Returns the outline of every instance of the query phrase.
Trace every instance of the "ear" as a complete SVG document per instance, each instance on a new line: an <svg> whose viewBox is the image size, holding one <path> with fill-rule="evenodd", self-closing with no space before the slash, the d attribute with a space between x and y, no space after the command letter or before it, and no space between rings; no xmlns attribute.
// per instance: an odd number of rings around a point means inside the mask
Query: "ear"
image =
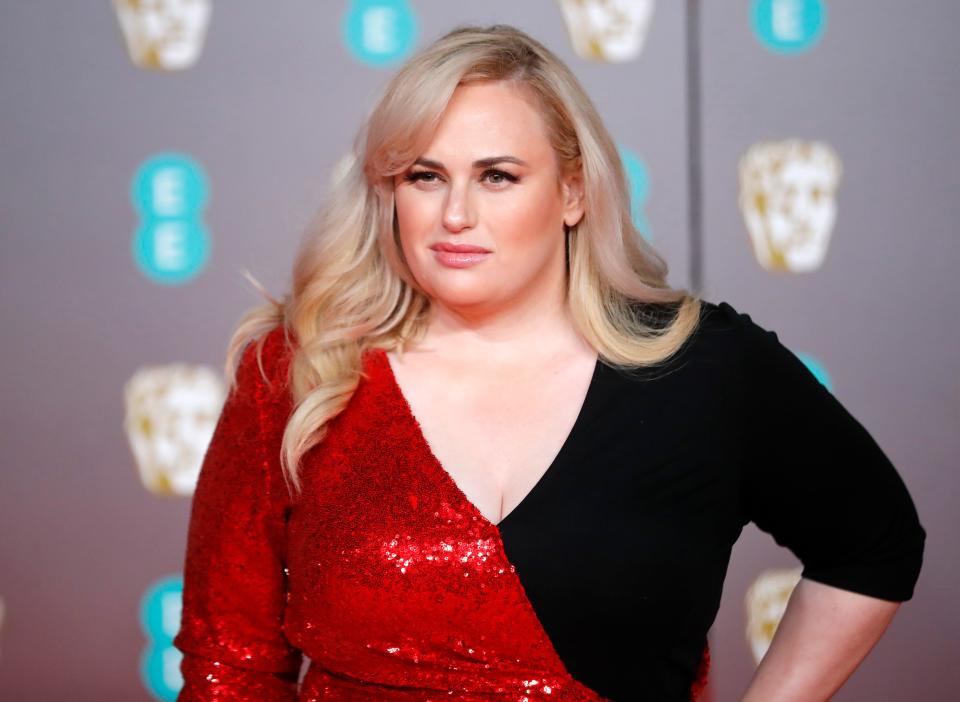
<svg viewBox="0 0 960 702"><path fill-rule="evenodd" d="M561 185L564 202L563 218L565 224L569 227L575 226L580 221L584 214L585 210L585 195L582 175L578 171L574 171L563 178Z"/></svg>

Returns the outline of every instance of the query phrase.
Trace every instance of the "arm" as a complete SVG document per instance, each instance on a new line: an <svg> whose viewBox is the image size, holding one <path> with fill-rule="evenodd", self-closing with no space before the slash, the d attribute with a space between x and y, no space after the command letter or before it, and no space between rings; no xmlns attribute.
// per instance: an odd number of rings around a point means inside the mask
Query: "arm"
<svg viewBox="0 0 960 702"><path fill-rule="evenodd" d="M845 682L883 634L900 604L848 591L811 580L802 577L793 592L770 647L757 669L743 697L741 702L815 702L828 700Z"/></svg>
<svg viewBox="0 0 960 702"><path fill-rule="evenodd" d="M926 533L920 523L913 501L900 475L870 434L777 337L727 305L724 310L740 332L743 400L741 496L744 522L751 521L796 555L803 563L802 579L795 590L771 646L748 689L743 702L829 699L862 661L885 630L901 602L911 599L920 573Z"/></svg>
<svg viewBox="0 0 960 702"><path fill-rule="evenodd" d="M279 448L287 411L277 387L276 348L280 339L275 335L263 344L264 367L273 384L268 388L258 368L255 343L245 349L237 371L237 384L226 400L204 459L193 500L187 540L181 628L173 643L184 654L180 668L185 682L177 699L181 702L250 700L290 702L296 699L296 688L302 655L284 638L283 619L286 601L285 544L286 491L279 465Z"/></svg>

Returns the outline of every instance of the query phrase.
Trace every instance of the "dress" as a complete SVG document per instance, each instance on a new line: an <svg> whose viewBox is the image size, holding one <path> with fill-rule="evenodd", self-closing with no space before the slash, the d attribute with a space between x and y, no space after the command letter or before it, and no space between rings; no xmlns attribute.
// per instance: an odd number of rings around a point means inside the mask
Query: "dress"
<svg viewBox="0 0 960 702"><path fill-rule="evenodd" d="M381 349L367 352L360 384L322 443L307 452L301 467L304 493L290 500L277 457L284 425L292 407L284 380L290 355L280 328L269 333L263 349L264 382L251 343L240 362L237 389L228 397L204 461L193 502L187 542L182 624L173 644L184 653L182 700L300 700L683 701L697 699L709 668L708 630L715 619L731 548L750 520L801 559L805 578L884 599L909 600L919 575L926 533L900 475L867 431L772 333L728 304L705 302L702 326L664 367L626 374L598 361L577 421L551 465L524 500L496 526L480 514L433 455ZM310 666L297 684L304 655Z"/></svg>

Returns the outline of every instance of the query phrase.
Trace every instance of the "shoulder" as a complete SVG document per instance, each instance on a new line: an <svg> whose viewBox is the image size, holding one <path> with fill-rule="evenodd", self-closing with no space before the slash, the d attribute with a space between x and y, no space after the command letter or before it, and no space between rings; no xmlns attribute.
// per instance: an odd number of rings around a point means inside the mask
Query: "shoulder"
<svg viewBox="0 0 960 702"><path fill-rule="evenodd" d="M282 393L288 386L289 367L295 350L296 344L293 334L282 325L277 325L249 340L242 350L236 373L237 386L275 393Z"/></svg>
<svg viewBox="0 0 960 702"><path fill-rule="evenodd" d="M738 373L741 362L741 333L744 325L749 324L749 316L741 314L725 301L717 302L698 297L699 313L693 327L687 334L678 348L667 357L653 365L628 367L610 364L624 379L646 381L670 377L673 381L703 378L703 374L729 377ZM675 321L681 304L676 302L662 303L641 302L631 304L631 312L637 321L647 328L659 333L666 331ZM690 383L691 387L697 386L698 380Z"/></svg>
<svg viewBox="0 0 960 702"><path fill-rule="evenodd" d="M712 331L725 333L741 330L746 326L753 323L750 315L735 308L729 303L723 300L715 302L701 298L701 324Z"/></svg>
<svg viewBox="0 0 960 702"><path fill-rule="evenodd" d="M699 321L695 332L730 332L752 323L750 315L737 310L726 301L715 302L701 297L697 299L700 303L700 310ZM631 306L633 313L646 324L654 329L660 330L672 323L676 316L679 307L679 303L636 303Z"/></svg>
<svg viewBox="0 0 960 702"><path fill-rule="evenodd" d="M701 299L701 308L700 323L697 330L703 342L711 345L724 347L740 356L747 355L764 347L779 344L777 333L757 323L749 312L736 308L728 302L723 300L715 302Z"/></svg>
<svg viewBox="0 0 960 702"><path fill-rule="evenodd" d="M787 398L796 403L808 402L813 403L823 402L831 393L802 358L783 342L779 333L772 328L757 323L748 312L736 309L729 303L722 301L716 304L709 304L706 314L708 320L705 327L710 330L704 337L711 338L715 346L724 346L736 364L739 376L745 390L755 398L765 398L778 405Z"/></svg>
<svg viewBox="0 0 960 702"><path fill-rule="evenodd" d="M757 323L749 313L724 300L713 301L701 297L699 318L696 326L672 361L680 364L703 363L715 370L738 373L758 363L793 364L793 355L780 343L777 333ZM672 320L677 306L644 305L644 315L655 327L668 325Z"/></svg>
<svg viewBox="0 0 960 702"><path fill-rule="evenodd" d="M744 338L756 326L749 314L739 311L726 301L712 301L701 297L699 315L696 325L677 356L681 357L698 356L704 354L710 357L724 356L732 358L741 355ZM676 315L677 305L650 304L640 306L642 316L645 322L655 329L661 329L671 324Z"/></svg>

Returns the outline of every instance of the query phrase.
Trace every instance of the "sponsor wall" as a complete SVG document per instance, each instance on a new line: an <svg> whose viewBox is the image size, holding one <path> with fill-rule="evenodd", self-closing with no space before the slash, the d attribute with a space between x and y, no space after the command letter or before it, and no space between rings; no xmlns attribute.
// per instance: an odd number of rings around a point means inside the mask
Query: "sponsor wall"
<svg viewBox="0 0 960 702"><path fill-rule="evenodd" d="M487 2L379 0L215 4L208 0L117 0L83 4L12 2L0 9L2 297L5 325L3 489L0 493L0 697L19 700L82 699L173 700L180 686L179 652L170 645L179 627L182 564L190 496L225 394L221 368L226 339L242 311L257 300L240 273L248 268L276 294L284 290L297 240L391 71L416 49L461 22L516 24L553 48L582 79L618 144L630 181L635 223L671 264L670 282L737 306L779 336L868 429L901 472L929 534L922 580L878 647L835 699L948 699L960 691L960 676L945 661L960 643L952 587L960 583L955 548L942 535L956 533L957 462L960 377L954 270L960 259L957 237L960 83L955 70L960 53L949 29L960 20L960 7L945 0L908 5L894 0L660 0ZM711 701L737 700L767 646L800 571L795 557L750 524L735 549L712 639Z"/></svg>

